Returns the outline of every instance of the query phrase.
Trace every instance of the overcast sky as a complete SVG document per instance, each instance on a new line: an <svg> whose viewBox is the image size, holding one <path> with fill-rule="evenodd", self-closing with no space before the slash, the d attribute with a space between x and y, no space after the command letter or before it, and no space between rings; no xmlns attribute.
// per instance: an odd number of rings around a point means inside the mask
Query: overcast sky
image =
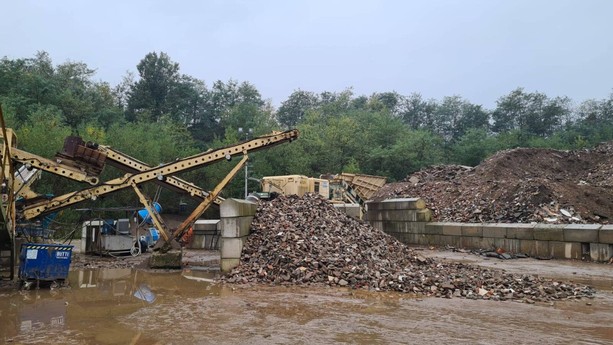
<svg viewBox="0 0 613 345"><path fill-rule="evenodd" d="M245 0L159 1L147 0L65 1L3 1L0 25L0 56L13 59L33 57L37 51L47 51L55 64L70 61L80 61L97 70L95 78L116 85L128 71L136 72L136 65L149 51L165 52L180 65L181 72L205 81L209 85L216 80L249 81L257 87L263 96L277 105L297 89L312 91L341 91L351 86L357 95L394 91L404 95L417 92L428 98L458 95L491 109L498 98L519 87L553 96L568 96L577 102L592 98L603 99L613 92L613 0L553 0L361 1L307 0L251 1Z"/></svg>

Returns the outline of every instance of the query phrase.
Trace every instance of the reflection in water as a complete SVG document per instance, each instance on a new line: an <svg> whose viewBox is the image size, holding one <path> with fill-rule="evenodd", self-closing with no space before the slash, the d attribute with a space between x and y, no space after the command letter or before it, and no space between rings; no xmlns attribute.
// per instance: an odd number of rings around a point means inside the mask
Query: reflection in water
<svg viewBox="0 0 613 345"><path fill-rule="evenodd" d="M91 269L70 272L68 279L68 288L52 289L35 289L27 291L8 290L0 294L0 317L3 321L0 325L0 343L12 342L27 343L47 337L61 342L78 344L87 343L120 344L126 343L126 339L138 339L134 344L154 343L145 335L134 331L137 327L125 326L117 322L118 317L132 313L160 301L174 299L173 294L200 294L204 292L211 293L210 283L216 273L206 272L145 272L132 269ZM183 278L182 274L190 279Z"/></svg>
<svg viewBox="0 0 613 345"><path fill-rule="evenodd" d="M134 297L145 301L149 303L153 303L155 301L156 297L155 295L146 284L141 284L137 290L134 294Z"/></svg>
<svg viewBox="0 0 613 345"><path fill-rule="evenodd" d="M24 333L43 329L46 327L63 327L65 323L66 311L66 301L63 299L58 300L48 298L40 300L36 300L24 301L20 309L19 315L20 325L19 332Z"/></svg>
<svg viewBox="0 0 613 345"><path fill-rule="evenodd" d="M346 289L248 286L244 287L224 287L211 282L216 273L204 271L162 272L139 271L130 269L97 269L70 272L68 279L70 288L23 291L9 290L0 291L0 344L214 344L285 344L289 343L316 344L343 343L365 344L378 343L444 344L453 343L490 343L492 339L501 339L504 344L510 339L515 343L578 343L590 338L595 343L608 343L613 335L613 296L610 291L601 293L601 297L593 300L558 302L553 306L538 304L532 305L510 302L478 301L455 299L416 299L407 294L379 293ZM504 317L500 318L500 310L504 310Z"/></svg>

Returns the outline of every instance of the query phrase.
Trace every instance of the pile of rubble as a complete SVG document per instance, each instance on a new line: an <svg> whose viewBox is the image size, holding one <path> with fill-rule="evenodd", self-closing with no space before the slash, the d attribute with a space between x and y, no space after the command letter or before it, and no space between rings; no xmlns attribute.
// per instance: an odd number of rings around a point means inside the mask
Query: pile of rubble
<svg viewBox="0 0 613 345"><path fill-rule="evenodd" d="M474 299L517 300L529 302L590 297L595 291L589 287L556 282L529 275L513 275L501 271L458 263L443 263L424 257L388 235L335 209L329 202L315 195L281 197L269 202L261 202L251 228L252 233L247 240L243 249L240 265L223 279L230 283L247 283L256 282L283 285L321 284L378 290L387 290L413 293L424 296L455 297Z"/></svg>
<svg viewBox="0 0 613 345"><path fill-rule="evenodd" d="M501 151L474 168L454 165L430 167L409 176L402 182L388 184L377 192L372 200L380 200L399 197L419 197L425 200L428 206L433 212L434 219L440 221L466 222L571 223L601 223L605 224L613 222L613 141L589 150L561 151L546 149L517 149Z"/></svg>

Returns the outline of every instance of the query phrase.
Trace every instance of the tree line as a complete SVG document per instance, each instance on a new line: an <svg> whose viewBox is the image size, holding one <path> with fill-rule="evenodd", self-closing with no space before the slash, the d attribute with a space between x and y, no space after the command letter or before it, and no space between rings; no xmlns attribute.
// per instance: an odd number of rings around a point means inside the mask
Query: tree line
<svg viewBox="0 0 613 345"><path fill-rule="evenodd" d="M64 138L69 135L80 135L86 140L108 145L151 165L157 165L209 149L227 145L276 130L298 128L301 132L300 140L251 155L250 170L254 179L269 175L300 174L314 176L330 173L351 172L387 176L390 181L400 180L425 166L439 164L457 164L474 166L497 151L517 147L546 147L560 149L584 148L613 138L613 93L606 99L591 99L576 103L567 97L555 97L518 88L499 98L494 109L487 109L456 95L428 100L418 93L403 95L393 91L357 96L351 89L319 93L296 89L277 109L250 82L216 81L209 83L181 73L180 65L163 52L149 52L136 66L136 73L128 73L118 85L94 80L95 70L84 63L69 61L55 65L46 52L40 52L31 58L10 59L5 56L0 62L0 98L8 126L16 130L20 148L49 158L62 148ZM211 190L231 168L231 162L217 164L180 176ZM59 194L84 187L78 183L50 178L41 181L34 187L38 192ZM132 192L110 196L100 203L104 205L138 204ZM224 192L225 196L242 196L242 181L238 178ZM176 207L178 197L171 192L163 192L162 199L170 210ZM105 167L101 181L118 176L120 172ZM257 190L257 183L250 182L250 190ZM146 186L150 194L155 194L154 186Z"/></svg>

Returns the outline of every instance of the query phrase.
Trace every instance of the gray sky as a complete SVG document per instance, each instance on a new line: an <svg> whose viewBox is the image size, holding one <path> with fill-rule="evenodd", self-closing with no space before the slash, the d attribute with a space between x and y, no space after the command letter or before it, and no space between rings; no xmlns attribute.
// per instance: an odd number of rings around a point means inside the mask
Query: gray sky
<svg viewBox="0 0 613 345"><path fill-rule="evenodd" d="M181 68L181 72L203 80L210 86L214 80L234 80L252 82L265 98L277 105L297 89L312 91L342 91L350 86L357 95L393 91L406 95L417 91L427 98L460 95L473 102L492 108L498 98L521 86L528 91L539 91L551 96L568 96L577 102L592 98L601 99L613 92L613 0L513 0L401 1L323 0L249 1L245 0L175 1L115 0L97 1L76 0L66 1L3 1L0 25L0 55L12 58L30 58L39 50L47 51L56 65L68 60L81 61L98 71L95 78L116 85L128 71L136 72L136 65L149 51L166 52Z"/></svg>

